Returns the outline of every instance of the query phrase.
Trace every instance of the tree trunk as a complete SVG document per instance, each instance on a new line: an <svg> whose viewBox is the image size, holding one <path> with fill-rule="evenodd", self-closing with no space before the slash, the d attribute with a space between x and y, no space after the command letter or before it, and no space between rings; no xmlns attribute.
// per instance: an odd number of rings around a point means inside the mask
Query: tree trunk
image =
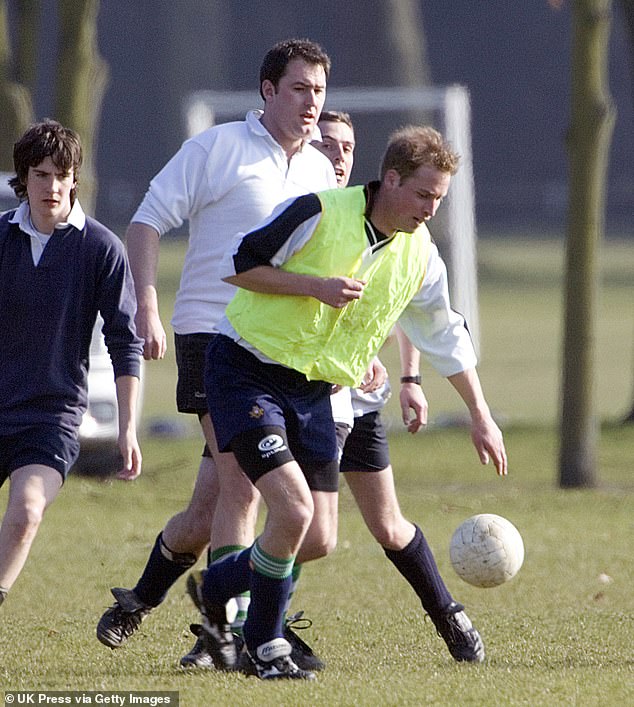
<svg viewBox="0 0 634 707"><path fill-rule="evenodd" d="M33 113L30 92L26 87L14 81L12 74L11 49L8 26L7 8L5 0L0 0L0 108L2 115L0 122L0 171L13 171L13 145L31 122Z"/></svg>
<svg viewBox="0 0 634 707"><path fill-rule="evenodd" d="M605 198L608 158L615 113L608 89L607 62L611 15L611 0L576 0L573 4L572 89L571 123L568 138L570 186L566 262L565 311L559 481L561 487L591 487L596 485L596 453L598 426L595 411L595 337L598 290L598 251L604 228Z"/></svg>
<svg viewBox="0 0 634 707"><path fill-rule="evenodd" d="M82 140L84 158L81 175L80 199L86 213L94 213L96 190L96 172L94 166L94 151L102 102L108 80L108 67L99 54L97 40L97 20L99 9L99 0L60 0L58 9L60 30L55 117L62 123L78 132Z"/></svg>
<svg viewBox="0 0 634 707"><path fill-rule="evenodd" d="M634 0L619 0L619 5L622 12L630 42L630 51L631 80L634 98Z"/></svg>
<svg viewBox="0 0 634 707"><path fill-rule="evenodd" d="M41 0L20 0L16 7L17 17L17 35L18 39L15 54L14 68L15 72L15 80L28 89L33 96L36 86L38 47L38 31L42 21L41 12Z"/></svg>
<svg viewBox="0 0 634 707"><path fill-rule="evenodd" d="M620 0L620 6L622 10L630 42L630 63L631 73L632 95L634 99L634 0ZM624 419L624 423L634 423L634 391L633 389L632 404L630 411Z"/></svg>

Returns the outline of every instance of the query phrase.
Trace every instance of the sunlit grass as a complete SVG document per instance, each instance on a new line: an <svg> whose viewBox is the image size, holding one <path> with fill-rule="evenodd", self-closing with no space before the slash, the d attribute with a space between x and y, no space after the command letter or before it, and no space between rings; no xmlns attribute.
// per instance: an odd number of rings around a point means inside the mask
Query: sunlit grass
<svg viewBox="0 0 634 707"><path fill-rule="evenodd" d="M632 552L634 533L634 427L616 423L631 406L634 386L632 282L634 243L609 243L603 258L604 275L598 336L597 396L603 425L599 452L599 488L566 492L557 488L557 419L562 316L563 249L560 241L481 241L480 243L480 309L483 347L480 371L492 406L503 423L510 464L510 477L498 480L491 468L480 466L465 429L441 427L444 419L462 409L454 390L432 372L425 369L425 388L430 403L431 429L414 437L395 433L399 427L394 400L390 404L392 458L402 509L423 528L451 591L463 603L484 637L488 658L483 666L456 665L424 616L416 597L370 536L345 486L341 491L339 545L333 556L306 566L294 603L315 621L305 637L328 663L316 684L265 684L236 675L180 672L177 660L193 645L187 624L197 619L180 579L161 608L148 618L138 635L119 651L106 650L94 637L97 620L111 601L109 587L134 584L160 528L190 497L202 443L194 421L185 440L143 438L144 474L133 484L72 477L47 515L26 567L0 612L0 690L178 690L182 705L325 705L625 705L634 702L634 610ZM460 581L449 565L448 543L455 526L475 512L494 512L509 518L522 532L526 548L525 564L516 578L497 589L479 590ZM175 368L170 332L168 359L146 365L144 428L155 417L176 418L174 401ZM167 330L183 253L182 244L165 242L161 259L161 309ZM396 377L394 348L384 355ZM7 484L0 491L0 507L5 507Z"/></svg>
<svg viewBox="0 0 634 707"><path fill-rule="evenodd" d="M483 666L456 665L422 613L418 600L368 533L346 487L342 488L339 545L333 556L306 566L294 604L315 620L305 637L328 663L316 685L266 685L234 674L182 674L177 661L193 644L187 625L197 617L180 579L163 606L147 619L138 635L119 651L110 651L95 640L96 623L111 599L108 587L133 585L142 569L156 534L170 515L185 504L193 482L199 450L191 441L145 440L145 474L133 484L73 477L48 513L26 568L0 613L1 683L4 689L177 690L184 705L266 705L285 704L344 705L497 704L590 705L627 703L633 688L634 605L631 542L634 532L634 481L630 472L634 451L634 427L612 427L603 430L601 449L601 484L597 490L563 491L557 488L552 452L557 443L551 430L539 428L511 428L505 433L511 461L511 476L501 479L477 461L465 430L429 431L417 436L397 435L390 440L398 490L404 513L422 527L433 549L442 573L455 597L464 603L486 641L488 660ZM509 518L522 532L526 548L525 565L509 584L483 591L461 582L449 564L448 543L454 528L475 512L495 512Z"/></svg>

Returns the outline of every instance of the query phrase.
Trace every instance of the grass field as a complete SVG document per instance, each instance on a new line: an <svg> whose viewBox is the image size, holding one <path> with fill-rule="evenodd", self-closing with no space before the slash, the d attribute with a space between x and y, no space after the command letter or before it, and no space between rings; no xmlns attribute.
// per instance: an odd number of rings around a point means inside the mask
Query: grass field
<svg viewBox="0 0 634 707"><path fill-rule="evenodd" d="M503 481L478 463L465 430L441 426L442 416L459 410L449 385L426 375L426 387L435 424L416 437L392 433L391 446L399 496L406 516L420 524L434 550L444 578L480 630L487 646L487 662L480 666L456 665L422 614L418 601L366 530L346 488L341 493L339 546L331 557L306 566L294 609L304 609L315 622L304 637L328 663L315 684L265 684L236 675L180 672L177 660L192 644L187 625L197 618L181 581L125 648L111 652L95 640L96 622L110 601L109 587L133 585L161 525L189 498L201 444L196 436L179 440L144 438L144 475L132 485L70 476L67 487L50 510L27 565L0 614L0 690L178 690L181 705L326 705L634 705L634 578L632 545L634 538L634 427L616 424L632 403L632 281L634 244L611 244L606 251L602 319L598 338L597 396L602 420L598 489L561 491L556 485L558 360L561 307L561 249L554 243L484 241L481 245L482 374L492 405L503 420L511 473ZM522 532L526 548L525 565L514 580L496 589L479 590L460 581L449 565L448 544L453 530L465 517L478 512L494 512L509 518ZM145 419L173 416L173 360L147 366ZM173 287L181 251L176 245L167 247L162 265L164 288ZM7 487L1 488L0 503L6 502Z"/></svg>

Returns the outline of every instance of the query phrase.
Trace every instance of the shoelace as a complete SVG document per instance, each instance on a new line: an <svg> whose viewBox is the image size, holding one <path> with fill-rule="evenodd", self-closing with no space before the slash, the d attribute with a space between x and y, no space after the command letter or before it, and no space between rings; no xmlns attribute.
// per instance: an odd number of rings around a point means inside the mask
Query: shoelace
<svg viewBox="0 0 634 707"><path fill-rule="evenodd" d="M459 621L455 619L455 615L464 611L464 607L461 605L455 605L457 610L442 616L441 619L446 629L452 640L456 641L462 639L463 641L471 642L471 637L468 635L469 631L461 626ZM425 622L429 620L433 623L438 636L444 639L443 634L429 614L425 612L424 617Z"/></svg>
<svg viewBox="0 0 634 707"><path fill-rule="evenodd" d="M143 613L141 610L137 612L126 612L121 606L117 606L115 610L121 627L122 633L125 637L129 637L141 624L143 617Z"/></svg>
<svg viewBox="0 0 634 707"><path fill-rule="evenodd" d="M313 623L309 618L304 617L304 611L299 611L292 615L288 616L285 620L285 625L287 628L291 628L295 630L302 630L307 629L311 627Z"/></svg>

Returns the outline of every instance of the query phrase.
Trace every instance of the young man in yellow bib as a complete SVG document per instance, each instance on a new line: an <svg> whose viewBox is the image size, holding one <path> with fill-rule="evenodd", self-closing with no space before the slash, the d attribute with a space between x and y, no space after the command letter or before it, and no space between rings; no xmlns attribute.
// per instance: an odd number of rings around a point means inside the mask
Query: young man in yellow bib
<svg viewBox="0 0 634 707"><path fill-rule="evenodd" d="M413 589L439 635L443 638L452 657L459 662L482 662L485 657L484 642L465 612L463 605L454 600L440 573L431 549L420 527L406 518L401 511L395 487L387 435L381 412L391 394L391 384L388 380L371 393L358 388L343 388L331 397L340 455L340 469L369 530L384 551L386 556ZM347 187L354 163L355 139L353 123L348 113L323 111L318 124L321 134L321 142L312 142L333 163L339 187ZM400 400L403 421L409 433L415 433L427 423L428 405L421 387L420 354L403 334L400 328L396 327L401 359ZM296 560L293 575L298 574Z"/></svg>
<svg viewBox="0 0 634 707"><path fill-rule="evenodd" d="M367 368L397 320L413 344L458 391L472 416L472 439L483 463L492 459L499 476L507 473L506 454L501 432L491 416L476 371L476 356L463 318L448 306L446 269L425 225L446 195L459 158L433 128L409 126L392 135L382 162L379 182L302 196L281 205L261 227L239 237L225 259L226 281L239 287L218 327L219 334L208 348L205 381L209 406L220 450L232 452L267 504L268 514L263 532L249 548L211 565L202 578L192 574L187 582L190 593L202 614L207 645L217 667L235 667L236 655L225 604L232 597L250 588L251 604L243 632L245 647L243 670L262 678L315 678L313 673L298 668L290 658L290 646L283 636L283 611L289 591L294 558L314 519L313 493L337 494L338 481L337 444L330 402L331 385L358 387Z"/></svg>

